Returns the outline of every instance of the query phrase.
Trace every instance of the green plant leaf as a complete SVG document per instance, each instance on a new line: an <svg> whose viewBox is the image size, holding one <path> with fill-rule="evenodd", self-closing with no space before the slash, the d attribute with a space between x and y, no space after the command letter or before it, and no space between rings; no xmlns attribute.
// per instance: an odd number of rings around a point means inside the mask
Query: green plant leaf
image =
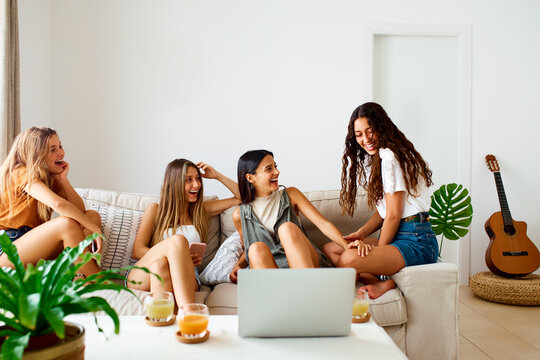
<svg viewBox="0 0 540 360"><path fill-rule="evenodd" d="M49 299L49 296L60 290L64 282L60 282L59 280L79 257L79 255L83 253L84 249L91 244L92 240L87 238L80 243L76 248L65 248L63 252L59 255L50 269L44 287L44 293L43 291L44 298Z"/></svg>
<svg viewBox="0 0 540 360"><path fill-rule="evenodd" d="M29 332L29 329L26 328L17 322L15 318L10 318L1 313L0 314L0 321L4 322L5 324L6 325L20 332Z"/></svg>
<svg viewBox="0 0 540 360"><path fill-rule="evenodd" d="M29 339L30 337L30 333L25 333L27 334L16 336L18 335L12 335L4 341L1 351L1 360L18 360L22 359L23 354L24 350L28 344Z"/></svg>
<svg viewBox="0 0 540 360"><path fill-rule="evenodd" d="M118 284L114 283L109 283L105 284L90 284L84 287L82 290L77 292L78 295L81 295L93 292L99 290L105 290L103 289L113 290L119 292L123 290L128 292L132 294L133 296L138 297L133 292L131 289L127 288L123 285Z"/></svg>
<svg viewBox="0 0 540 360"><path fill-rule="evenodd" d="M41 298L41 293L23 294L22 292L19 296L19 320L22 325L30 329L35 329L36 325L37 318L39 311L39 306Z"/></svg>
<svg viewBox="0 0 540 360"><path fill-rule="evenodd" d="M14 335L15 336L19 336L20 334L20 333L14 330L0 330L0 338Z"/></svg>
<svg viewBox="0 0 540 360"><path fill-rule="evenodd" d="M13 280L12 276L15 276L15 270L10 268L5 267L0 269L0 284L3 284L0 287L0 309L4 309L10 312L16 316L18 315L18 304L17 300L19 292L19 288L17 283Z"/></svg>
<svg viewBox="0 0 540 360"><path fill-rule="evenodd" d="M90 293L97 290L108 289L118 291L124 290L135 296L132 290L111 280L121 280L125 278L118 272L136 268L131 266L120 269L103 271L97 274L92 275L85 279L73 281L74 276L80 268L93 259L99 260L100 256L89 252L85 252L85 248L100 234L91 235L74 248L67 248L54 260L41 260L35 265L28 265L26 270L23 266L15 247L7 236L0 231L0 243L10 261L14 264L14 268L0 268L0 308L10 313L0 312L0 319L9 329L1 330L0 336L8 336L2 345L1 356L2 360L15 358L20 359L30 335L39 335L54 331L61 339L65 334L63 320L65 316L72 314L103 311L112 319L115 326L115 332L119 333L119 319L114 309L102 297L85 297ZM148 273L152 274L147 268L135 267ZM103 331L96 321L99 331Z"/></svg>
<svg viewBox="0 0 540 360"><path fill-rule="evenodd" d="M432 228L436 235L442 235L441 240L441 251L444 238L451 240L457 240L468 233L468 228L472 222L473 210L468 190L461 185L452 183L450 184L442 185L439 189L435 191L431 197L431 206L429 212Z"/></svg>
<svg viewBox="0 0 540 360"><path fill-rule="evenodd" d="M25 271L24 267L21 261L16 248L13 244L10 238L3 232L0 236L0 246L8 258L8 259L14 266L16 277L14 278L18 281L21 288L24 288L24 284L23 282Z"/></svg>
<svg viewBox="0 0 540 360"><path fill-rule="evenodd" d="M56 307L42 313L48 323L54 331L58 338L64 339L65 335L65 325L63 319L65 315L61 307Z"/></svg>
<svg viewBox="0 0 540 360"><path fill-rule="evenodd" d="M100 297L94 296L95 297L81 298L77 298L79 299L60 305L66 315L82 313L90 312L103 311L112 319L115 326L115 333L118 334L119 332L119 320L118 316L113 308L108 304L106 300Z"/></svg>
<svg viewBox="0 0 540 360"><path fill-rule="evenodd" d="M92 300L92 301L98 310L101 310L105 312L113 321L115 328L115 334L119 334L120 328L120 323L119 318L115 310L110 306L106 300L100 297L90 297L92 298L87 298L87 300Z"/></svg>

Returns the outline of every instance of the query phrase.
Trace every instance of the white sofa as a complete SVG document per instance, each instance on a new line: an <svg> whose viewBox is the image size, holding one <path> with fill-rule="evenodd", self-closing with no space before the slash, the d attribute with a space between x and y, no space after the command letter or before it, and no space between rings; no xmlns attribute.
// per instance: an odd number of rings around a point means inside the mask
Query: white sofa
<svg viewBox="0 0 540 360"><path fill-rule="evenodd" d="M407 355L410 359L458 359L457 300L458 282L456 265L439 262L435 264L407 267L391 277L399 288L390 291L372 302L371 311L374 320L385 329L394 341ZM97 209L102 215L103 231L108 240L104 245L102 268L115 268L134 263L131 254L134 237L144 210L148 203L158 201L158 197L152 196L91 189L77 189L87 207ZM339 203L339 191L313 191L305 194L318 210L346 234L355 230L371 216L363 195L359 195L357 201L359 205L353 218L341 214ZM236 314L237 302L236 284L222 283L212 288L203 285L197 295L197 301L207 303L211 314ZM231 216L234 209L230 209L220 215L210 219L207 250L200 271L206 266L215 254L220 244L235 231ZM100 291L99 295L107 299L120 315L141 315L145 312L139 301L125 292ZM328 241L306 218L301 220L311 240L319 246ZM136 291L141 299L148 293Z"/></svg>

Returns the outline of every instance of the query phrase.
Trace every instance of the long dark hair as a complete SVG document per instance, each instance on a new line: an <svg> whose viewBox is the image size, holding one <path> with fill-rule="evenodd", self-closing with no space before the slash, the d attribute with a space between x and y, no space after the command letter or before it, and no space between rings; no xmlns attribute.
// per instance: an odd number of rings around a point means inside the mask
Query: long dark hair
<svg viewBox="0 0 540 360"><path fill-rule="evenodd" d="M414 196L419 196L418 190L419 178L423 178L427 187L432 185L432 173L427 164L416 150L414 146L391 120L384 109L378 103L368 102L357 107L352 114L348 126L348 131L345 141L345 148L342 160L342 166L340 202L343 212L353 216L358 184L367 190L368 204L371 208L375 207L378 201L383 198L384 193L381 172L381 160L379 156L371 156L357 143L354 128L355 121L360 118L366 118L370 127L376 137L376 145L378 149L389 148L395 155L403 172L406 188L409 195ZM365 165L371 165L370 179L366 179Z"/></svg>
<svg viewBox="0 0 540 360"><path fill-rule="evenodd" d="M267 150L261 150L254 150L248 151L239 158L237 170L238 181L242 204L246 204L251 202L255 197L255 189L253 185L246 178L246 174L254 174L258 166L263 159L263 158L270 154L273 158L273 153Z"/></svg>

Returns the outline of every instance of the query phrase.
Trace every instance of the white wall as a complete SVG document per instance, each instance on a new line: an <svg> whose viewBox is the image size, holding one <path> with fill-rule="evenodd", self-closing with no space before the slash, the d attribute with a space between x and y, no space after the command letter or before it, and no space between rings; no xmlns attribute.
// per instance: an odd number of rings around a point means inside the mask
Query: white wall
<svg viewBox="0 0 540 360"><path fill-rule="evenodd" d="M540 24L538 20L540 2L533 0L384 1L332 0L190 0L79 0L20 0L21 46L21 81L23 125L48 124L59 131L72 167L70 178L77 186L147 193L158 193L165 165L176 156L206 161L233 178L238 157L247 149L266 148L274 151L281 171L281 183L306 190L339 188L340 162L348 118L354 107L365 101L363 78L364 26L370 22L442 24L471 24L473 33L472 193L475 216L471 230L471 274L485 270L484 253L488 242L482 224L498 206L493 178L484 165L484 155L491 152L498 157L513 217L529 223L529 236L540 248L540 222L536 221L540 192L535 180L539 178L537 134L540 129L537 101L540 90ZM207 193L228 194L220 185L206 181Z"/></svg>
<svg viewBox="0 0 540 360"><path fill-rule="evenodd" d="M20 85L21 107L21 128L25 129L31 126L51 126L51 52L50 19L50 5L48 1L33 0L29 1L19 1L19 26L20 48Z"/></svg>

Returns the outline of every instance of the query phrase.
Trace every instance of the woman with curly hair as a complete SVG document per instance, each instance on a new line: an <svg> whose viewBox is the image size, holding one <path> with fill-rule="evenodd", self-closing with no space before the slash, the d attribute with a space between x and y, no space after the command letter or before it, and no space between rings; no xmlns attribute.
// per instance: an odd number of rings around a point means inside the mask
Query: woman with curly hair
<svg viewBox="0 0 540 360"><path fill-rule="evenodd" d="M377 210L368 221L355 232L344 237L349 242L349 249L343 252L338 263L339 267L355 267L371 298L376 298L395 286L394 280L380 280L376 275L393 275L406 266L425 264L436 262L438 253L437 241L428 218L429 204L429 195L426 188L432 185L432 173L425 161L412 144L390 119L385 111L379 104L368 102L358 107L353 111L348 127L342 169L340 202L343 212L353 216L358 184L367 191L368 206ZM381 230L378 240L367 237L377 230Z"/></svg>

